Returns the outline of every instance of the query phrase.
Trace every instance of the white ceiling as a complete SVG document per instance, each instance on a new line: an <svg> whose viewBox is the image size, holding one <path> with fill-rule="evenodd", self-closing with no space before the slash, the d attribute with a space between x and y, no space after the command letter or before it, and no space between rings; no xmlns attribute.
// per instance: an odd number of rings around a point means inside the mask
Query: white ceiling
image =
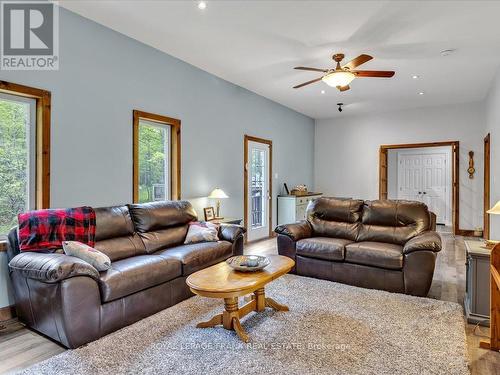
<svg viewBox="0 0 500 375"><path fill-rule="evenodd" d="M196 1L123 1L76 1L62 0L59 4L70 10L165 52L213 74L314 118L326 118L336 116L477 101L484 98L500 62L500 1L224 1L206 0L207 7L204 11L198 9ZM397 75L393 79L358 78L351 85L351 90L341 93L321 82L299 89L291 89L294 85L316 78L321 73L296 71L292 68L299 65L326 68L334 66L330 56L336 52L345 52L347 61L362 53L370 54L375 58L361 67L365 69L395 70ZM340 115L337 110L336 102L345 102L345 111ZM455 53L442 57L440 50L455 48ZM420 79L411 79L414 74L420 75ZM426 95L417 95L422 90Z"/></svg>

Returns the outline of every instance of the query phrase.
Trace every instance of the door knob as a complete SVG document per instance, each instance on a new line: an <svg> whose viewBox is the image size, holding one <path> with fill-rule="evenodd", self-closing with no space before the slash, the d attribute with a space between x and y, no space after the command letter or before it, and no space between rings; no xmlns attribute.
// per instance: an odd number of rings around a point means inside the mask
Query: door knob
<svg viewBox="0 0 500 375"><path fill-rule="evenodd" d="M425 192L423 192L423 194L428 194Z"/></svg>
<svg viewBox="0 0 500 375"><path fill-rule="evenodd" d="M422 194L423 193L419 191L418 194Z"/></svg>

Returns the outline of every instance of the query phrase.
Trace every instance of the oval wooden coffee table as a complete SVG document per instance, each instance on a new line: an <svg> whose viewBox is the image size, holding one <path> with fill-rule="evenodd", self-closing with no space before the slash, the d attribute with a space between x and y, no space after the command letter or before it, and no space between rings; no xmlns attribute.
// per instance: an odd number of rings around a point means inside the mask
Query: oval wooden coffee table
<svg viewBox="0 0 500 375"><path fill-rule="evenodd" d="M225 329L234 330L242 341L248 342L249 338L240 323L240 319L252 311L261 312L267 307L280 311L289 311L288 307L280 304L271 298L265 297L264 288L266 284L287 273L293 268L295 262L288 257L277 255L268 256L270 263L265 269L255 272L243 272L235 271L224 262L209 267L191 274L186 281L192 292L201 296L224 299L225 312L215 316L208 321L197 324L197 328L207 328L222 324ZM251 301L240 307L238 305L238 297L247 295L253 293Z"/></svg>

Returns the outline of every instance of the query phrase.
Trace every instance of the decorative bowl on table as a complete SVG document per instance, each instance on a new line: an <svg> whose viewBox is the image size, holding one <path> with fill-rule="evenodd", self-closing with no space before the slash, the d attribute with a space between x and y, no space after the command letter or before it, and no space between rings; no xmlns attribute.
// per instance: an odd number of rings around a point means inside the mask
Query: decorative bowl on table
<svg viewBox="0 0 500 375"><path fill-rule="evenodd" d="M234 256L226 260L226 262L229 266L235 270L243 272L253 272L261 270L270 264L270 260L266 257L257 255L242 255L240 256Z"/></svg>

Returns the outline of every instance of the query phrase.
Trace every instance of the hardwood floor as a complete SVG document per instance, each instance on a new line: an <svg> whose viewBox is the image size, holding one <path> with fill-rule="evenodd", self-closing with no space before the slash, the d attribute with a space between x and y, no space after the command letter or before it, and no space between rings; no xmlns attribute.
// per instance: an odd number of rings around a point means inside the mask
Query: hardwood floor
<svg viewBox="0 0 500 375"><path fill-rule="evenodd" d="M53 342L25 328L15 320L3 324L7 327L0 331L0 374L12 372L28 367L33 364L60 353L66 349ZM441 233L443 240L443 250L438 255L435 274L429 297L463 304L465 289L465 246L463 237L458 236L455 238L450 232ZM472 375L487 375L500 374L500 354L479 348L479 342L483 335L488 335L488 330L484 327L478 327L468 324L466 328L468 348ZM245 253L260 254L277 254L276 237L248 244L245 249Z"/></svg>
<svg viewBox="0 0 500 375"><path fill-rule="evenodd" d="M16 320L12 320L2 323L7 327L0 331L0 374L11 373L21 370L65 351L66 349L52 341L26 328Z"/></svg>

